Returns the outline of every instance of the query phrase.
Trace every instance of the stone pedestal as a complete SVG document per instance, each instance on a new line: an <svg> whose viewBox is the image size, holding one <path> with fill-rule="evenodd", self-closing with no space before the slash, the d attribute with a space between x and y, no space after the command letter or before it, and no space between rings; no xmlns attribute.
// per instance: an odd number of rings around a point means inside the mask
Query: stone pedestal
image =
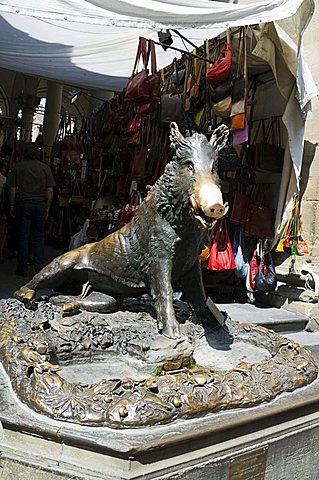
<svg viewBox="0 0 319 480"><path fill-rule="evenodd" d="M314 480L318 478L319 464L318 444L319 436L319 424L318 401L319 384L318 379L309 386L281 396L272 402L255 407L211 414L200 418L182 419L167 425L118 430L105 427L87 427L51 420L32 411L18 401L13 394L5 373L1 370L1 394L0 416L2 423L0 438L1 457L0 461L2 477L8 480L15 479L50 480L61 479L68 480L119 479L196 480L246 480L250 479L281 480Z"/></svg>
<svg viewBox="0 0 319 480"><path fill-rule="evenodd" d="M225 316L223 327L195 324L188 319L191 314L188 304L176 303L175 309L181 324L181 338L168 339L158 333L155 321L146 310L152 306L148 298L132 299L123 305L123 310L109 314L85 311L66 315L59 303L67 300L60 296L46 301L42 299L27 308L14 299L0 300L0 385L1 391L0 414L1 425L0 442L2 477L8 480L102 479L127 480L286 480L315 479L319 466L317 443L319 429L317 361L317 341L305 349L292 338L285 338L261 326L235 322Z"/></svg>

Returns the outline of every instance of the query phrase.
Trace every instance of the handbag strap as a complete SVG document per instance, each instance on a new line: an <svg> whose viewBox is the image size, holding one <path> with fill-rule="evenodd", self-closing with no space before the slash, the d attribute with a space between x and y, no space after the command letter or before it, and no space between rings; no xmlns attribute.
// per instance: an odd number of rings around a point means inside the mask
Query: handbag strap
<svg viewBox="0 0 319 480"><path fill-rule="evenodd" d="M156 58L155 45L153 40L149 39L148 42L148 48L146 65L148 64L149 58L150 56L151 60L151 74L154 75L157 73L157 65Z"/></svg>
<svg viewBox="0 0 319 480"><path fill-rule="evenodd" d="M143 37L139 37L139 43L134 66L133 70L133 74L136 74L137 67L140 59L142 56L143 65L145 70L147 67L148 60L147 49L147 39Z"/></svg>
<svg viewBox="0 0 319 480"><path fill-rule="evenodd" d="M223 60L224 54L228 54L226 53L230 52L231 48L230 44L227 42L226 42L223 47L220 53L216 62L214 63L219 64Z"/></svg>
<svg viewBox="0 0 319 480"><path fill-rule="evenodd" d="M82 192L81 183L79 179L78 179L76 180L75 181L73 186L73 190L72 195L76 195L81 196L82 194Z"/></svg>
<svg viewBox="0 0 319 480"><path fill-rule="evenodd" d="M240 27L240 31L238 45L238 59L236 76L237 78L241 76L244 72L244 59L243 36L243 28L245 27Z"/></svg>
<svg viewBox="0 0 319 480"><path fill-rule="evenodd" d="M174 63L174 64L176 76L177 93L179 94L181 93L180 88L180 84L178 68L177 61L176 57L175 56Z"/></svg>

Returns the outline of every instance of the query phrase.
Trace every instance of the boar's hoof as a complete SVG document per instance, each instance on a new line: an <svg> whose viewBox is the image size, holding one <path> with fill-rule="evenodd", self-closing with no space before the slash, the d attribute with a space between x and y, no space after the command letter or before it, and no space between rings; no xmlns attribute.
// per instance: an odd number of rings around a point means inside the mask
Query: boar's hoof
<svg viewBox="0 0 319 480"><path fill-rule="evenodd" d="M27 304L31 302L34 299L35 295L35 290L29 288L25 286L22 286L21 288L14 293L14 297L16 298L25 304Z"/></svg>
<svg viewBox="0 0 319 480"><path fill-rule="evenodd" d="M178 338L181 336L180 331L180 327L177 321L176 320L173 322L168 323L161 329L159 328L166 337L173 338Z"/></svg>

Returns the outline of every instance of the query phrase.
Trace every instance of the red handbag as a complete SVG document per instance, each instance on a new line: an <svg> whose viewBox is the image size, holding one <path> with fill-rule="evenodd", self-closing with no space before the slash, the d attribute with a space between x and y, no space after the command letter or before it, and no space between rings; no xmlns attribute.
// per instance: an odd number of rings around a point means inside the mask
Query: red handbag
<svg viewBox="0 0 319 480"><path fill-rule="evenodd" d="M206 78L207 82L213 85L217 85L225 81L230 75L232 67L232 56L230 44L225 43L216 62L207 69Z"/></svg>
<svg viewBox="0 0 319 480"><path fill-rule="evenodd" d="M140 105L149 102L150 94L150 89L147 66L147 40L141 36L139 39L139 44L132 74L129 80L125 90L125 101L131 101L135 103ZM143 69L137 73L138 64L140 60L142 58L143 65Z"/></svg>
<svg viewBox="0 0 319 480"><path fill-rule="evenodd" d="M140 192L136 191L138 190L133 190L129 198L128 202L121 210L119 216L119 223L120 225L124 225L130 221L131 221L135 214L138 207L141 202L141 197Z"/></svg>
<svg viewBox="0 0 319 480"><path fill-rule="evenodd" d="M225 221L223 219L219 225L210 251L210 255L208 264L207 269L216 271L231 270L236 268L236 264L234 258L234 256Z"/></svg>
<svg viewBox="0 0 319 480"><path fill-rule="evenodd" d="M136 134L139 128L140 120L140 115L136 114L135 115L130 121L128 124L127 128L125 129L124 134L126 136L130 136Z"/></svg>
<svg viewBox="0 0 319 480"><path fill-rule="evenodd" d="M160 98L160 72L157 72L155 49L154 42L141 37L140 36L138 49L132 74L125 90L125 101L132 101L137 105L141 105L158 102ZM137 73L138 63L142 57L143 69ZM151 60L151 74L150 76L147 66L150 58Z"/></svg>
<svg viewBox="0 0 319 480"><path fill-rule="evenodd" d="M256 276L258 272L259 268L259 263L257 255L257 250L255 249L253 253L253 255L249 265L249 282L250 286L254 291L256 288Z"/></svg>

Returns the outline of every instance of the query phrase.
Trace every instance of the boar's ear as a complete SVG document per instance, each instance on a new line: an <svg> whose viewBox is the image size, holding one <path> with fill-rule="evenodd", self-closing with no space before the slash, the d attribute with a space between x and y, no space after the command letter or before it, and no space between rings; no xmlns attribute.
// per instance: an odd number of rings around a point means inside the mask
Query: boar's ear
<svg viewBox="0 0 319 480"><path fill-rule="evenodd" d="M177 147L184 139L183 135L180 132L178 126L175 122L171 122L170 127L170 136L171 148L176 149Z"/></svg>
<svg viewBox="0 0 319 480"><path fill-rule="evenodd" d="M229 130L227 126L223 124L216 128L213 132L210 141L211 144L217 152L224 148L227 142L229 134Z"/></svg>

